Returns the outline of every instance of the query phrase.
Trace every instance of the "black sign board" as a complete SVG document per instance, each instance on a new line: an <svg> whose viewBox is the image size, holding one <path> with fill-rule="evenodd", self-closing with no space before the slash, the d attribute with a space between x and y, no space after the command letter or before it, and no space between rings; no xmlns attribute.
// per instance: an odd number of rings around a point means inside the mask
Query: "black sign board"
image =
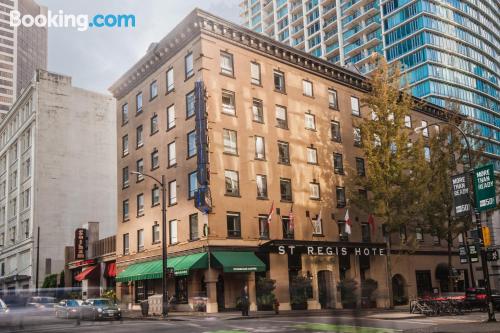
<svg viewBox="0 0 500 333"><path fill-rule="evenodd" d="M488 249L486 253L487 262L488 261L493 261L491 262L498 261L499 257L498 251L495 249Z"/></svg>
<svg viewBox="0 0 500 333"><path fill-rule="evenodd" d="M462 245L458 247L459 251L460 263L463 264L468 263L468 260L466 248L466 247Z"/></svg>
<svg viewBox="0 0 500 333"><path fill-rule="evenodd" d="M470 261L473 263L475 263L479 261L478 251L478 247L475 245L469 245L469 249Z"/></svg>
<svg viewBox="0 0 500 333"><path fill-rule="evenodd" d="M465 216L471 213L470 195L470 185L469 177L467 173L461 173L463 174L456 175L451 178L452 189L453 203L456 216Z"/></svg>
<svg viewBox="0 0 500 333"><path fill-rule="evenodd" d="M167 267L167 278L172 279L170 278L175 278L175 275L174 268L170 267Z"/></svg>
<svg viewBox="0 0 500 333"><path fill-rule="evenodd" d="M75 260L85 260L87 256L87 230L83 228L77 228L75 232L75 244L74 248L75 254Z"/></svg>

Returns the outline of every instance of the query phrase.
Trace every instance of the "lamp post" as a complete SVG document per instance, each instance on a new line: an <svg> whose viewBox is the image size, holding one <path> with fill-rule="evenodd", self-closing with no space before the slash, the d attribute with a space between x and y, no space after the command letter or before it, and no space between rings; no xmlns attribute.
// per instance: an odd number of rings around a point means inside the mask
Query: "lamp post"
<svg viewBox="0 0 500 333"><path fill-rule="evenodd" d="M481 250L481 263L486 289L488 309L488 322L496 321L495 314L492 301L491 292L491 288L489 276L489 271L487 262L486 257L486 251ZM460 127L455 124L449 122L443 121L439 121L432 124L415 128L414 131L418 133L419 132L431 126L443 124L451 126L458 130L461 135L462 135L467 147L468 160L469 168L468 173L472 173L474 169L474 164L472 159L471 148L470 143L464 131ZM483 239L481 228L481 224L480 213L474 210L476 217L476 227L478 227L480 238ZM470 269L472 274L472 263L470 262L470 258L467 240L464 234L463 236L464 242L469 260ZM472 275L473 285L475 285L474 277ZM475 205L474 200L473 203L472 207L476 206ZM471 222L472 220L472 211L471 213Z"/></svg>
<svg viewBox="0 0 500 333"><path fill-rule="evenodd" d="M163 174L161 177L161 181L154 177L150 175L140 172L132 171L131 174L139 175L145 177L151 178L160 185L162 192L162 273L162 316L167 318L168 312L168 303L167 280L168 276L167 259L166 222L166 190L165 177Z"/></svg>

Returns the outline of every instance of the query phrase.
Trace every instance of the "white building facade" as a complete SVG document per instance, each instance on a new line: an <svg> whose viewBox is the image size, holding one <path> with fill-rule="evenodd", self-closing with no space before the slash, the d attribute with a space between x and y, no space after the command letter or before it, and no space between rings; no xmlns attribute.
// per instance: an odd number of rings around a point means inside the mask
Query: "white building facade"
<svg viewBox="0 0 500 333"><path fill-rule="evenodd" d="M38 70L32 83L26 88L0 123L0 290L7 291L34 288L36 279L41 287L46 276L60 273L64 268L64 247L73 244L75 228L89 221L100 221L102 236L113 235L116 218L116 148L115 103L112 97L72 87L70 77ZM37 277L36 268L37 264L39 268Z"/></svg>

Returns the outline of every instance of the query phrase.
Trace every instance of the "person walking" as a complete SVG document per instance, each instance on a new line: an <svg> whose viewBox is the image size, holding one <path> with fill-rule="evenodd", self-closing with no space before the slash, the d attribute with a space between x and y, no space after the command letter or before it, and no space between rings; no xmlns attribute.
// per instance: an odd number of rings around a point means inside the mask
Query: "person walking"
<svg viewBox="0 0 500 333"><path fill-rule="evenodd" d="M249 300L248 287L249 286L245 285L241 293L241 302L242 312L242 316L248 316L249 314Z"/></svg>

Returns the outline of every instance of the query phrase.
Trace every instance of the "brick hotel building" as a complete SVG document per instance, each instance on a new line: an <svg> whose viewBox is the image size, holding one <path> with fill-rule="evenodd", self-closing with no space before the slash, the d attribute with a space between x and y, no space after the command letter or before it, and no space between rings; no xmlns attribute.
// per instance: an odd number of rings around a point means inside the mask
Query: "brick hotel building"
<svg viewBox="0 0 500 333"><path fill-rule="evenodd" d="M233 307L245 283L249 285L251 309L256 309L256 279L262 275L277 280L275 293L283 310L291 307L289 286L294 276L308 276L312 285L307 303L308 308L342 307L342 299L338 287L342 279L353 278L361 287L368 278L378 282L377 306L387 305L388 286L399 301L424 294L447 284L441 269L447 262L445 242L421 232L393 235L392 276L387 278L387 260L381 225L371 234L366 215L349 208L352 225L352 235L345 234L346 193L345 178L352 172L364 177L364 161L353 119L369 116L369 110L359 102L368 87L364 77L197 9L192 12L163 39L151 45L146 54L110 88L117 101L118 171L117 272L117 293L122 302L133 304L151 295L161 293L161 189L151 179L130 173L136 170L160 179L165 175L167 191L168 266L174 268L175 276L168 280L169 295L175 295L179 307L192 308L197 299L206 299L208 313ZM417 127L446 117L445 110L427 104L407 118L408 127ZM415 239L419 247L411 254L397 250L409 239ZM463 270L462 286L467 284L467 272ZM268 214L273 206L271 221L267 223ZM460 268L457 258L453 258L455 267Z"/></svg>

